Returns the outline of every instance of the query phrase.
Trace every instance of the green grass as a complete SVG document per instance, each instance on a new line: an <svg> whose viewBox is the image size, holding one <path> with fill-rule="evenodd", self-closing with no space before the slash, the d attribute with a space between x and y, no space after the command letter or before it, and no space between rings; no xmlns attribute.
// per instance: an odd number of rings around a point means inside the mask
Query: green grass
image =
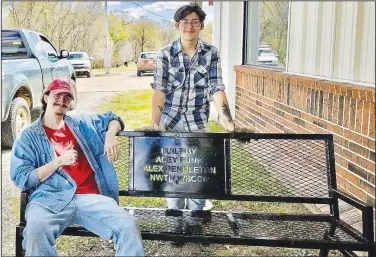
<svg viewBox="0 0 376 257"><path fill-rule="evenodd" d="M125 124L125 130L135 130L149 125L151 118L151 104L153 89L148 90L134 90L125 92L114 97L109 101L97 107L99 113L108 111L112 111L121 117ZM120 197L120 206L157 207L166 207L166 203L164 198L134 197ZM128 173L127 166L128 150L122 152L120 158L115 164L116 169L118 173L119 183L120 188L127 189L128 185ZM211 132L226 132L219 125L214 122L210 121L209 126ZM122 138L121 141L122 149L127 149L128 141Z"/></svg>
<svg viewBox="0 0 376 257"><path fill-rule="evenodd" d="M100 112L112 111L118 115L122 118L125 124L125 130L133 130L150 125L151 117L151 105L153 89L148 89L146 90L132 90L118 95L112 98L109 103L101 104L103 105L98 106L97 110L100 114ZM215 133L226 132L223 128L213 121L209 121L209 127L211 132L217 132Z"/></svg>
<svg viewBox="0 0 376 257"><path fill-rule="evenodd" d="M110 72L117 72L132 71L136 71L137 69L137 67L135 63L133 62L129 62L128 64L128 68L127 66L113 67L110 68ZM100 69L92 69L92 72L97 73L102 73L106 71L106 69L104 68Z"/></svg>
<svg viewBox="0 0 376 257"><path fill-rule="evenodd" d="M238 194L261 195L286 195L286 190L277 179L276 179L265 169L264 165L257 163L249 151L240 142L236 142L231 145L235 154L231 157L236 164L232 166L232 185L233 193ZM128 91L112 98L109 102L98 107L98 112L103 112L111 110L122 118L125 124L127 130L134 130L149 125L151 117L151 107L152 89L148 90L140 90ZM214 201L215 209L220 210L259 211L282 213L294 212L305 213L308 211L299 204L287 204L256 202L220 201ZM120 158L115 164L116 170L118 171L120 188L127 190L128 186L128 139L122 138L120 143L122 149L127 149L126 151L122 151ZM120 203L122 206L157 207L166 207L165 198L143 197L120 197ZM214 122L209 122L210 132L225 132L222 127ZM248 187L245 185L252 185Z"/></svg>
<svg viewBox="0 0 376 257"><path fill-rule="evenodd" d="M98 107L98 112L112 111L122 118L125 124L125 130L134 130L141 127L146 126L150 124L151 116L151 107L152 89L148 90L136 90L128 91L125 93L120 94L112 98L110 102L102 105Z"/></svg>

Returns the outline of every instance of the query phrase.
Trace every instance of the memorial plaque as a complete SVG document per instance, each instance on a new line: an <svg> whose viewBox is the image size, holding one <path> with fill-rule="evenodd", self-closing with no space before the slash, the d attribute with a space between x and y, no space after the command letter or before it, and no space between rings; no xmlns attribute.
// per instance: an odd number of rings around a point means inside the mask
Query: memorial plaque
<svg viewBox="0 0 376 257"><path fill-rule="evenodd" d="M224 142L222 138L177 138L155 137L139 137L134 139L134 146L133 173L130 178L133 190L138 191L166 192L177 193L181 192L188 193L192 193L207 196L216 196L224 194L225 190L225 173Z"/></svg>

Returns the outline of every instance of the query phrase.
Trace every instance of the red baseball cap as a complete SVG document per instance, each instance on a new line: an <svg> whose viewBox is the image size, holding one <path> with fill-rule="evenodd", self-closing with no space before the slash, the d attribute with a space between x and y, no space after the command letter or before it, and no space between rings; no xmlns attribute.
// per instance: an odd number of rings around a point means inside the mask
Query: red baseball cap
<svg viewBox="0 0 376 257"><path fill-rule="evenodd" d="M50 83L46 89L48 91L53 92L57 94L58 93L65 92L70 94L72 98L74 97L73 95L72 88L70 83L66 81L58 79L56 79Z"/></svg>

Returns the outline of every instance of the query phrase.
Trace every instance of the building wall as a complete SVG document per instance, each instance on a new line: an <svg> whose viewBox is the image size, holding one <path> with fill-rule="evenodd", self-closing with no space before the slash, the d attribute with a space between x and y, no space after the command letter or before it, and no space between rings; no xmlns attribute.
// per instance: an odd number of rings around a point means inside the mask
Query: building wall
<svg viewBox="0 0 376 257"><path fill-rule="evenodd" d="M213 44L219 48L222 61L223 77L229 99L235 118L237 126L247 128L260 133L332 133L334 137L338 189L364 202L375 205L375 110L374 71L375 66L374 49L374 25L374 3L366 2L319 2L291 2L288 66L285 72L245 65L241 66L243 2L220 2L214 1L214 12ZM348 17L351 13L357 17ZM356 11L351 11L356 5ZM350 29L350 23L355 25Z"/></svg>
<svg viewBox="0 0 376 257"><path fill-rule="evenodd" d="M260 133L330 133L334 135L337 182L340 190L353 196L362 201L375 206L375 92L372 88L346 83L341 83L288 74L278 71L249 66L235 66L236 76L236 110L235 115L236 125Z"/></svg>
<svg viewBox="0 0 376 257"><path fill-rule="evenodd" d="M366 2L362 1L356 2L341 1L325 2L320 1L314 2L296 2L291 2L289 32L289 38L287 72L310 75L319 76L332 79L339 79L354 82L361 82L374 87L375 83L375 2Z"/></svg>
<svg viewBox="0 0 376 257"><path fill-rule="evenodd" d="M242 64L243 28L243 9L244 3L240 1L233 2L227 1L214 1L213 34L213 45L217 47L220 53L223 81L223 82L226 87L226 94L232 115L235 115L235 73L233 69L234 66ZM211 119L217 120L217 112L213 103L211 105Z"/></svg>

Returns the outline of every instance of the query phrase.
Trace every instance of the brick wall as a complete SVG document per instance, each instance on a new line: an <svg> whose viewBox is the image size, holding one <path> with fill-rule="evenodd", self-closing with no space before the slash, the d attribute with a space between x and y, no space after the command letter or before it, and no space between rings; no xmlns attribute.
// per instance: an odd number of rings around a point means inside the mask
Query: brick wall
<svg viewBox="0 0 376 257"><path fill-rule="evenodd" d="M338 189L351 195L364 202L375 206L375 89L346 83L340 83L300 76L284 74L283 72L249 66L236 66L236 89L235 118L237 126L247 128L256 132L264 133L330 133L334 134L336 168Z"/></svg>

